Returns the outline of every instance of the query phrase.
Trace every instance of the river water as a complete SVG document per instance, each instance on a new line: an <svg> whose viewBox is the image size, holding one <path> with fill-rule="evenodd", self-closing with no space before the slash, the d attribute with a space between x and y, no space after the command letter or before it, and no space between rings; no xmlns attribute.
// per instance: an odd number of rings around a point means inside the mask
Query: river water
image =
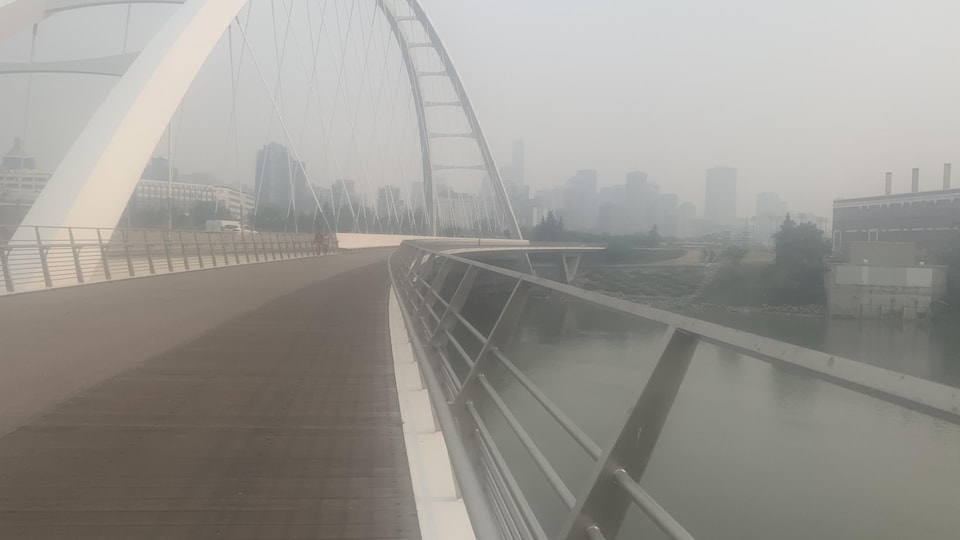
<svg viewBox="0 0 960 540"><path fill-rule="evenodd" d="M641 484L698 539L960 539L960 427L707 344L700 344ZM508 353L527 375L602 447L610 440L652 370L662 327L583 306L537 300L530 302ZM960 334L947 327L708 313L702 318L951 385L960 386ZM581 491L592 462L521 387L495 366L489 376L576 496ZM481 409L526 493L550 535L557 533L564 508L509 430L489 404ZM664 538L639 512L631 512L618 538Z"/></svg>

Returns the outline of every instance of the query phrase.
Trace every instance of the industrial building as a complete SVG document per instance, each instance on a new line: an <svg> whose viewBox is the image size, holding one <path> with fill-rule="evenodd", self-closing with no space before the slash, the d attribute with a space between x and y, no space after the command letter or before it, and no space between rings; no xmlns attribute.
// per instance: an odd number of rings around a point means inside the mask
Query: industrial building
<svg viewBox="0 0 960 540"><path fill-rule="evenodd" d="M934 191L920 191L919 169L913 169L910 193L894 194L892 174L887 172L885 194L876 196L835 200L833 206L833 247L834 255L847 261L849 257L849 246L855 242L910 242L915 246L917 262L930 262L935 251L960 232L960 189L951 188L951 164L945 164L941 189Z"/></svg>

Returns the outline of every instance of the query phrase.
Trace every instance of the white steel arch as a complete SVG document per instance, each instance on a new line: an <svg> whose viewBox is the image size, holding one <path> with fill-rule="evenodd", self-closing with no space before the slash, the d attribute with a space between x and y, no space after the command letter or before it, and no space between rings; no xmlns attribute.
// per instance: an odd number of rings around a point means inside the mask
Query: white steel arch
<svg viewBox="0 0 960 540"><path fill-rule="evenodd" d="M154 149L194 78L226 29L245 4L245 0L189 0L174 12L114 87L67 153L23 221L13 240L35 240L31 227L113 227L117 224L142 172ZM50 235L63 234L56 229L45 229Z"/></svg>
<svg viewBox="0 0 960 540"><path fill-rule="evenodd" d="M483 164L483 169L486 173L505 216L510 238L521 239L521 231L500 174L478 119L455 67L435 28L424 11L419 0L398 0L394 2L406 5L413 16L400 18L385 0L378 0L378 4L387 16L392 30L400 43L408 69L411 87L419 94L420 77L442 77L448 79L458 99L448 103L425 103L421 96L416 102L423 151L425 196L433 207L435 225L437 209L431 197L435 197L432 171L444 169L444 165L431 162L430 139L450 137L473 138L476 142ZM462 110L470 129L468 133L439 133L430 129L430 122L424 108L429 105L457 107ZM433 49L444 69L437 72L418 72L416 64L409 52L412 47ZM400 27L399 20L405 20L419 25L428 41L411 43Z"/></svg>
<svg viewBox="0 0 960 540"><path fill-rule="evenodd" d="M226 30L248 0L187 0L176 10L121 77L67 153L22 223L13 240L36 241L36 227L43 227L49 237L43 240L56 241L65 227L110 228L116 226L151 154L198 72ZM510 237L520 238L520 230L493 158L458 75L436 32L417 0L401 0L413 15L400 15L382 0L376 2L389 20L391 29L401 48L419 119L424 181L432 229L436 232L437 215L432 171L443 169L444 165L431 162L431 138L445 135L431 133L423 96L419 92L421 76L439 76L448 78L457 95L457 101L441 105L460 106L470 126L470 133L457 135L475 138L484 163L476 167L486 172L506 221ZM0 37L31 26L54 12L93 5L119 3L118 0L14 0L0 8ZM420 73L409 50L421 47L432 49L444 66L442 73ZM412 43L399 24L407 20L418 24L429 40L425 43ZM157 0L127 0L127 3L144 3Z"/></svg>

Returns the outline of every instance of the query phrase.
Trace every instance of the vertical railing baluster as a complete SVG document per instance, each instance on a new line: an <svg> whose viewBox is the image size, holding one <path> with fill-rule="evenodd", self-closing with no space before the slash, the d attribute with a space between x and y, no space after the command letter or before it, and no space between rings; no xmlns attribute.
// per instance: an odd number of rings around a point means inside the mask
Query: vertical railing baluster
<svg viewBox="0 0 960 540"><path fill-rule="evenodd" d="M183 238L183 232L178 230L178 236L180 244L180 250L182 257L184 265L184 270L186 271L190 270L189 259L186 245Z"/></svg>
<svg viewBox="0 0 960 540"><path fill-rule="evenodd" d="M41 264L41 269L45 285L48 287L52 287L52 280L47 261L47 248L44 246L39 227L34 227L37 241L37 246Z"/></svg>
<svg viewBox="0 0 960 540"><path fill-rule="evenodd" d="M215 240L211 233L205 233L206 244L211 257L211 263L214 268L218 267L216 248L214 240Z"/></svg>
<svg viewBox="0 0 960 540"><path fill-rule="evenodd" d="M145 229L143 232L144 244L147 256L149 269L151 275L155 275L156 272L153 259L151 249L151 245L148 237L148 233Z"/></svg>
<svg viewBox="0 0 960 540"><path fill-rule="evenodd" d="M221 249L224 259L224 265L227 266L229 265L229 258L224 237L223 232L219 232L220 238Z"/></svg>
<svg viewBox="0 0 960 540"><path fill-rule="evenodd" d="M163 243L165 256L169 273L173 273L174 269L172 261L171 250L171 246L172 240L169 231L164 231L163 236Z"/></svg>
<svg viewBox="0 0 960 540"><path fill-rule="evenodd" d="M427 290L423 300L415 313L417 317L426 316L435 303L441 289L446 279L452 265L449 259L443 258L440 264L440 268ZM432 327L434 322L431 322ZM432 317L429 319L433 321Z"/></svg>
<svg viewBox="0 0 960 540"><path fill-rule="evenodd" d="M4 245L0 245L0 268L2 271L5 287L8 292L15 292L15 286L13 281L12 274L9 264L9 258L8 256L11 248Z"/></svg>
<svg viewBox="0 0 960 540"><path fill-rule="evenodd" d="M77 246L75 240L72 227L68 227L68 233L75 269L76 276L78 283L83 284L84 282L84 278L80 261L79 253L80 247Z"/></svg>
<svg viewBox="0 0 960 540"><path fill-rule="evenodd" d="M201 269L205 268L203 260L202 250L201 247L201 243L198 236L198 233L194 232L193 234L194 240L198 262L198 264Z"/></svg>
<svg viewBox="0 0 960 540"><path fill-rule="evenodd" d="M104 243L101 229L97 227L97 235L101 256L102 268L103 266L105 280L111 280L112 278L109 263L108 253L109 249L109 245Z"/></svg>
<svg viewBox="0 0 960 540"><path fill-rule="evenodd" d="M129 236L129 229L120 229L121 233L121 238L123 243L124 251L126 259L129 277L135 277L135 272L130 251Z"/></svg>

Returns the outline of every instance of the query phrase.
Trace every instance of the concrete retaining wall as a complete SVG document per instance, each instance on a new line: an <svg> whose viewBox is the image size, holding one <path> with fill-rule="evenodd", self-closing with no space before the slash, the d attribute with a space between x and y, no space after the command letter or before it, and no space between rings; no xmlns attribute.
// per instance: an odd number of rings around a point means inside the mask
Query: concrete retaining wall
<svg viewBox="0 0 960 540"><path fill-rule="evenodd" d="M829 313L833 317L869 318L900 317L907 319L926 318L933 310L934 304L946 292L946 268L938 266L917 266L903 267L837 264L830 267L826 280Z"/></svg>

